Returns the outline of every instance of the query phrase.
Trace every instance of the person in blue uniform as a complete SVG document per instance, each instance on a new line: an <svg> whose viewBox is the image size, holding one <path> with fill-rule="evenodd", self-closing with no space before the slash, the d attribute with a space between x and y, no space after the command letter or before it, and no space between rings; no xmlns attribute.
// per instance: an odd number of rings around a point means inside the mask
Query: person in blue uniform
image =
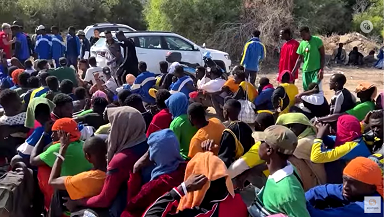
<svg viewBox="0 0 384 217"><path fill-rule="evenodd" d="M71 27L68 28L68 34L66 38L66 49L67 47L66 53L66 57L68 62L68 66L74 66L76 69L77 67L77 60L80 54L80 52L81 44L79 39L76 35L75 32L75 28L71 26Z"/></svg>
<svg viewBox="0 0 384 217"><path fill-rule="evenodd" d="M48 60L52 59L51 49L52 45L52 40L51 36L47 35L45 27L43 25L39 25L37 29L39 31L40 35L38 35L36 39L35 52L37 53L38 59L44 59Z"/></svg>
<svg viewBox="0 0 384 217"><path fill-rule="evenodd" d="M59 59L64 56L66 48L62 37L59 32L59 28L56 26L52 26L51 29L52 36L51 34L52 41L52 58L55 62L55 66L58 67L60 67Z"/></svg>
<svg viewBox="0 0 384 217"><path fill-rule="evenodd" d="M139 94L142 98L143 101L148 104L155 104L155 99L149 95L149 89L156 85L156 79L155 74L147 71L147 64L144 62L139 62L138 68L140 72L131 88L131 92L134 93Z"/></svg>

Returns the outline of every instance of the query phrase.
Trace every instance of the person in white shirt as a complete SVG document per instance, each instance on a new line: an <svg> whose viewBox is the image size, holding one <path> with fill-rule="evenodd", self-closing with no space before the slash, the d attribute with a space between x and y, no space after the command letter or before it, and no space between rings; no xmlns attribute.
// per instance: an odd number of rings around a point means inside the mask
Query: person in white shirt
<svg viewBox="0 0 384 217"><path fill-rule="evenodd" d="M91 67L87 69L85 76L84 81L92 84L92 85L96 84L96 81L95 76L98 77L102 74L103 70L102 68L97 66L97 62L95 57L92 57L88 59L89 63L89 64ZM99 74L99 75L96 74L100 73Z"/></svg>
<svg viewBox="0 0 384 217"><path fill-rule="evenodd" d="M197 83L196 85L198 89L201 89L202 85L206 84L207 82L211 81L211 80L209 76L206 72L205 68L201 66L200 66L196 68L196 79L198 79Z"/></svg>
<svg viewBox="0 0 384 217"><path fill-rule="evenodd" d="M104 67L103 69L103 73L105 77L106 82L104 84L105 88L114 93L115 94L117 94L117 90L118 86L115 79L112 77L111 73L111 69L108 67Z"/></svg>
<svg viewBox="0 0 384 217"><path fill-rule="evenodd" d="M225 80L221 78L222 72L221 73L220 69L212 68L210 72L211 78L211 80L201 85L202 86L198 89L209 93L213 93L221 91L221 90L224 85L226 81Z"/></svg>

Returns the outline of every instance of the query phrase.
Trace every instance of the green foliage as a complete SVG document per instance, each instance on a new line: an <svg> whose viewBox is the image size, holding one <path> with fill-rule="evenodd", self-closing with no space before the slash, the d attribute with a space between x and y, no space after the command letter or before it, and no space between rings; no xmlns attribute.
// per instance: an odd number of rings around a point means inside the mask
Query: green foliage
<svg viewBox="0 0 384 217"><path fill-rule="evenodd" d="M240 9L242 1L240 0L212 0L208 1L204 0L179 0L175 1L163 0L150 0L147 4L145 11L145 16L150 30L163 30L176 32L186 37L193 39L199 43L203 43L208 37L211 37L217 28L225 23L229 23L237 21L240 16Z"/></svg>
<svg viewBox="0 0 384 217"><path fill-rule="evenodd" d="M363 34L360 29L360 25L364 20L368 20L372 22L373 26L373 31L367 35L375 36L379 36L384 37L383 33L384 29L384 21L383 17L384 5L382 0L371 0L371 3L367 10L364 11L353 16L353 28L354 30L362 33Z"/></svg>
<svg viewBox="0 0 384 217"><path fill-rule="evenodd" d="M109 13L107 14L106 18L109 22L116 23L122 23L130 26L136 29L141 30L145 30L146 28L146 24L144 20L143 13L143 6L139 0L106 0L105 3L108 9L109 9Z"/></svg>

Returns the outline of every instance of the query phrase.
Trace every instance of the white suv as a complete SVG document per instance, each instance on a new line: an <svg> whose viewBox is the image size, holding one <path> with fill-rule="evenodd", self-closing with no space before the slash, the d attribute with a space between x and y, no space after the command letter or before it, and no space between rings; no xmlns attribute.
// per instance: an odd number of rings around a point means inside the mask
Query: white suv
<svg viewBox="0 0 384 217"><path fill-rule="evenodd" d="M193 42L177 34L169 32L149 31L140 32L137 31L133 32L126 32L124 33L127 38L131 38L135 43L137 56L139 61L147 62L148 70L155 73L160 73L159 66L159 61L165 61L168 52L179 52L182 56L182 62L187 62L193 64L198 64L204 67L203 54L210 51L213 61L228 72L230 71L231 62L229 54L221 51L206 48L199 46ZM100 38L95 45L91 47L91 55L96 57L98 65L102 67L106 65L105 54L108 50L106 46L105 38L102 33Z"/></svg>
<svg viewBox="0 0 384 217"><path fill-rule="evenodd" d="M127 32L136 31L136 30L129 26L123 24L105 23L99 23L92 25L88 26L84 29L85 35L88 40L93 36L94 36L94 30L97 29L101 33L105 31L113 31L117 32L118 31L122 31Z"/></svg>

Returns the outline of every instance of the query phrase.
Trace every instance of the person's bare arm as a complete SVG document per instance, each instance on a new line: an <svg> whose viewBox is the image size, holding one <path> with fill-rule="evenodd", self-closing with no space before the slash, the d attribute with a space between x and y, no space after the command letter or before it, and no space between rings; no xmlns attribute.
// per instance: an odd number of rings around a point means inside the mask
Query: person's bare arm
<svg viewBox="0 0 384 217"><path fill-rule="evenodd" d="M7 39L3 39L2 42L3 40L4 45L10 45L16 42L16 38L12 38L14 39L7 41Z"/></svg>
<svg viewBox="0 0 384 217"><path fill-rule="evenodd" d="M44 133L43 133L35 147L33 149L30 156L30 164L33 166L38 166L43 165L46 163L41 160L39 155L43 152L45 145L45 141L44 141L46 136L51 136L47 133L49 133L52 127L53 123L53 121L50 121L45 124L45 128Z"/></svg>
<svg viewBox="0 0 384 217"><path fill-rule="evenodd" d="M344 115L345 114L347 113L341 113L339 114L333 114L328 116L322 117L317 119L318 122L329 123L336 122L340 116Z"/></svg>
<svg viewBox="0 0 384 217"><path fill-rule="evenodd" d="M63 163L65 154L70 143L69 138L69 134L63 132L59 132L60 138L60 147L59 154L52 168L49 179L48 183L55 189L60 190L66 190L65 183L65 181L66 177L60 177L61 170L62 164Z"/></svg>
<svg viewBox="0 0 384 217"><path fill-rule="evenodd" d="M291 73L294 78L296 76L295 72L296 74L296 71L298 71L298 69L303 61L303 56L301 55L300 54L293 69Z"/></svg>
<svg viewBox="0 0 384 217"><path fill-rule="evenodd" d="M323 75L324 71L323 73L325 62L325 50L324 46L322 46L319 48L320 56L320 69L318 73L318 80L320 81L323 79Z"/></svg>

